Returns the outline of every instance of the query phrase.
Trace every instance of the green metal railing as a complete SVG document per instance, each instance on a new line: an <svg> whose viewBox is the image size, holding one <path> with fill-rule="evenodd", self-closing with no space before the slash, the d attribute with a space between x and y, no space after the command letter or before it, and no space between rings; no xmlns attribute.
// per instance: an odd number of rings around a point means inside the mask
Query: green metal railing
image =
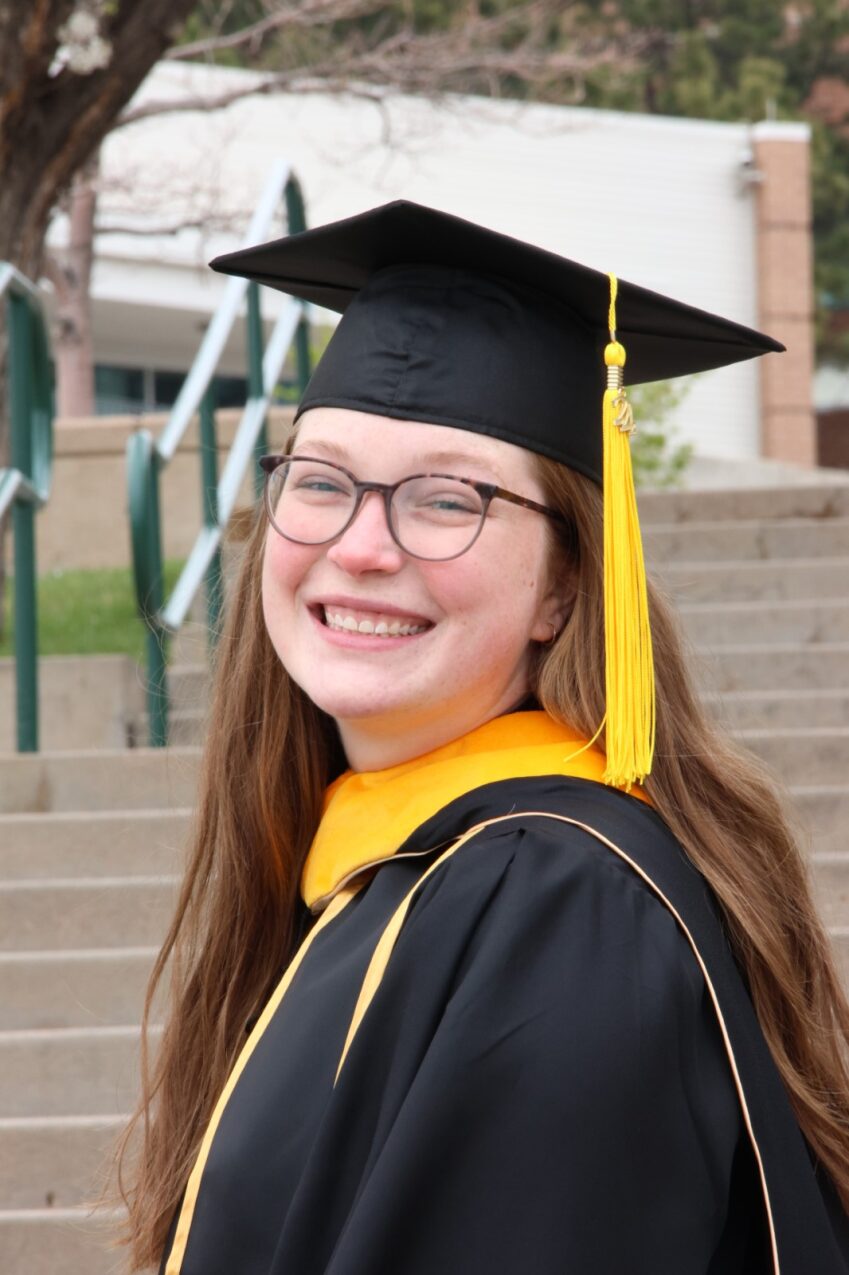
<svg viewBox="0 0 849 1275"><path fill-rule="evenodd" d="M127 468L132 557L138 611L146 627L149 741L152 746L164 746L168 732L167 643L181 628L200 589L204 587L209 640L214 645L222 602L221 547L223 532L233 512L240 486L248 467L253 466L257 494L262 484L257 458L268 450L266 416L288 351L294 343L299 387L303 390L309 377L309 335L304 304L290 299L282 307L264 348L259 286L244 279L231 278L159 439L144 429L135 432L128 441ZM165 599L159 481L196 414L199 418L202 501L202 525L169 599ZM248 399L219 477L213 381L228 337L246 303ZM247 246L267 237L283 203L289 234L306 229L303 199L296 179L284 163L273 170L244 239Z"/></svg>
<svg viewBox="0 0 849 1275"><path fill-rule="evenodd" d="M6 262L0 266L0 301L5 304L8 344L8 400L10 431L10 467L0 468L0 523L11 507L14 548L14 640L16 693L17 749L23 752L37 752L39 744L35 514L49 499L53 452L53 387L47 326L40 290Z"/></svg>

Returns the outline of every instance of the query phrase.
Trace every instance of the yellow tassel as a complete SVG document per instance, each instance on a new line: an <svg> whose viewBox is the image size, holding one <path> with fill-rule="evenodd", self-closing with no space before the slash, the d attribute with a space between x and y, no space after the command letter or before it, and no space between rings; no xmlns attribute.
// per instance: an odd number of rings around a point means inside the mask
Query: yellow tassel
<svg viewBox="0 0 849 1275"><path fill-rule="evenodd" d="M631 462L630 436L634 429L632 412L623 387L624 348L616 339L616 277L610 274L610 341L605 350L607 381L603 405L604 499L604 580L606 679L606 783L627 789L650 773L655 743L655 685L644 559Z"/></svg>

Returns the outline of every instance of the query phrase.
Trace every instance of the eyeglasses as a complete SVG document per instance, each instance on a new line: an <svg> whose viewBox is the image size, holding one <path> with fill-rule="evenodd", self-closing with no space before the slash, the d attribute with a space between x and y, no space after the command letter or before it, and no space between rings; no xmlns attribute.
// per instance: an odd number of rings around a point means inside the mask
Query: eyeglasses
<svg viewBox="0 0 849 1275"><path fill-rule="evenodd" d="M298 544L323 545L340 537L355 519L366 494L373 491L382 495L389 532L397 545L410 556L429 561L448 561L461 555L473 546L481 531L492 500L503 499L561 522L565 521L557 511L492 484L442 473L409 475L395 483L361 482L345 468L330 462L309 457L265 456L259 462L265 473L265 507L272 526L283 537Z"/></svg>

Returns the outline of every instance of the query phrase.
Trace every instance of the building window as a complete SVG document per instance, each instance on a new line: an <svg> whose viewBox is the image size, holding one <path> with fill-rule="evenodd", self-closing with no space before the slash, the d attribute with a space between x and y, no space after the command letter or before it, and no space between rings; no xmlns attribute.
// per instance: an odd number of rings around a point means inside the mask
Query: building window
<svg viewBox="0 0 849 1275"><path fill-rule="evenodd" d="M143 369L103 365L95 365L95 409L98 415L137 413L145 410L145 375Z"/></svg>
<svg viewBox="0 0 849 1275"><path fill-rule="evenodd" d="M95 366L95 393L96 411L98 415L137 414L148 412L167 412L174 404L185 380L186 372L146 368L144 369L101 364ZM220 375L215 377L213 383L215 405L220 408L243 407L247 396L247 381L245 377Z"/></svg>

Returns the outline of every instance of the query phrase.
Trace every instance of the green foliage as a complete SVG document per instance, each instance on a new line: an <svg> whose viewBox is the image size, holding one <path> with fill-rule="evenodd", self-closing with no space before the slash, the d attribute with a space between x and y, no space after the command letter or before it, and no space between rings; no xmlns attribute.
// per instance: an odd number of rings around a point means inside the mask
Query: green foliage
<svg viewBox="0 0 849 1275"><path fill-rule="evenodd" d="M39 651L40 655L57 655L111 653L127 653L140 662L144 659L145 630L138 616L129 567L54 571L39 577L37 589ZM0 641L0 656L12 655L14 594L12 581L7 581L8 631ZM176 560L165 563L166 590L172 589L183 564Z"/></svg>
<svg viewBox="0 0 849 1275"><path fill-rule="evenodd" d="M768 117L770 113L780 108L785 95L786 71L780 62L772 58L749 55L740 60L734 115L740 118L756 120Z"/></svg>
<svg viewBox="0 0 849 1275"><path fill-rule="evenodd" d="M836 332L830 320L832 310L849 308L849 139L834 130L816 124L813 133L812 168L815 246L815 283L818 299L818 343L820 355L842 364L849 364L849 334Z"/></svg>
<svg viewBox="0 0 849 1275"><path fill-rule="evenodd" d="M809 0L807 17L796 30L793 38L784 44L784 60L788 73L788 81L799 101L804 101L816 79L823 76L846 77L849 66L849 51L845 40L849 32L849 12L843 0Z"/></svg>
<svg viewBox="0 0 849 1275"><path fill-rule="evenodd" d="M692 445L676 440L677 431L669 419L689 392L689 383L685 380L655 382L629 388L628 395L632 405L637 428L631 444L635 484L639 487L666 488L679 485L692 456Z"/></svg>
<svg viewBox="0 0 849 1275"><path fill-rule="evenodd" d="M666 84L658 96L658 105L662 112L698 118L710 118L714 113L719 95L720 75L718 63L708 41L701 32L690 32L684 36L672 52Z"/></svg>

